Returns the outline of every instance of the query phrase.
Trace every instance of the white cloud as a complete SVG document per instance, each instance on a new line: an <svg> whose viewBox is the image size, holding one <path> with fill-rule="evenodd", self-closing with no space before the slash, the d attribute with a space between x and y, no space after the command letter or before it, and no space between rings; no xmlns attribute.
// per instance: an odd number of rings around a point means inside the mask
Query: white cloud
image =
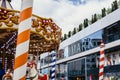
<svg viewBox="0 0 120 80"><path fill-rule="evenodd" d="M102 8L105 7L106 7L106 8L111 6L111 3L115 0L88 0L88 2L86 4L77 6L74 5L69 2L67 1L69 0L59 0L59 2L52 0L34 0L34 4L33 13L39 15L39 16L49 18L49 17L53 19L58 26L62 28L63 34L66 33L68 33L68 31L73 29L74 27L78 27L79 24L86 18L91 18L91 15L95 13L100 13ZM20 10L20 5L19 5L21 0L13 0L12 3L12 4L14 8L15 9Z"/></svg>

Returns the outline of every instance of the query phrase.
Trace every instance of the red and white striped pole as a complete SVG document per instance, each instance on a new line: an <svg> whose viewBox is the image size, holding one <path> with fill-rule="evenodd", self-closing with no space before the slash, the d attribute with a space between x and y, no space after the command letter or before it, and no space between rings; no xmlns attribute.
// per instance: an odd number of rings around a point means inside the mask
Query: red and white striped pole
<svg viewBox="0 0 120 80"><path fill-rule="evenodd" d="M100 51L100 55L99 68L99 80L103 80L104 72L104 59L105 61L104 55L105 51L104 53L104 45L103 41L101 41L100 48L101 48Z"/></svg>
<svg viewBox="0 0 120 80"><path fill-rule="evenodd" d="M92 80L92 74L90 74L90 80Z"/></svg>
<svg viewBox="0 0 120 80"><path fill-rule="evenodd" d="M21 6L20 21L18 31L17 44L16 51L15 60L14 71L14 75L13 80L26 80L26 70L28 55L29 44L30 38L30 30L32 22L31 21L32 12L33 0L21 0L22 4Z"/></svg>

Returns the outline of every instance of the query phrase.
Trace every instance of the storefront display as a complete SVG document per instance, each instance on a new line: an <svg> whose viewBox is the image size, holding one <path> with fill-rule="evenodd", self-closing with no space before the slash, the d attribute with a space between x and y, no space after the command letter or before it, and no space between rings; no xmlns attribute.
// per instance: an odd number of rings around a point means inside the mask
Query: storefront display
<svg viewBox="0 0 120 80"><path fill-rule="evenodd" d="M116 65L120 64L120 51L112 53L110 53L106 54L105 57L105 66Z"/></svg>

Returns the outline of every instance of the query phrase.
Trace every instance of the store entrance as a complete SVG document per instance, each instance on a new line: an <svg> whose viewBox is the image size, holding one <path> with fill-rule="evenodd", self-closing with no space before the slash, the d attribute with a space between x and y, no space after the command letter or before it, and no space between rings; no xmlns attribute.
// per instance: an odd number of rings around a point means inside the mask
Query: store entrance
<svg viewBox="0 0 120 80"><path fill-rule="evenodd" d="M85 80L85 77L83 76L80 76L76 77L69 77L69 80Z"/></svg>

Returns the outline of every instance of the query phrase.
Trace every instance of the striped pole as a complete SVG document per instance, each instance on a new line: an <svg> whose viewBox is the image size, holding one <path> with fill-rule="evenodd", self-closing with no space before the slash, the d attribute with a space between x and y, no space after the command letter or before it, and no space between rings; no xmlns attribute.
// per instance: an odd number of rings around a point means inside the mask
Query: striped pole
<svg viewBox="0 0 120 80"><path fill-rule="evenodd" d="M99 71L99 80L103 80L104 72L104 45L103 41L101 41L100 48L101 48L100 51L100 58Z"/></svg>
<svg viewBox="0 0 120 80"><path fill-rule="evenodd" d="M92 80L92 74L90 74L90 79L88 80Z"/></svg>
<svg viewBox="0 0 120 80"><path fill-rule="evenodd" d="M53 53L53 57L52 62L53 62L52 66L51 79L51 80L55 80L55 75L56 63L56 53Z"/></svg>
<svg viewBox="0 0 120 80"><path fill-rule="evenodd" d="M15 60L14 71L14 75L13 80L26 80L26 70L28 55L29 44L30 38L30 28L32 23L31 20L32 12L33 0L20 0L22 1L20 17L20 21L18 31L17 44L16 51Z"/></svg>

